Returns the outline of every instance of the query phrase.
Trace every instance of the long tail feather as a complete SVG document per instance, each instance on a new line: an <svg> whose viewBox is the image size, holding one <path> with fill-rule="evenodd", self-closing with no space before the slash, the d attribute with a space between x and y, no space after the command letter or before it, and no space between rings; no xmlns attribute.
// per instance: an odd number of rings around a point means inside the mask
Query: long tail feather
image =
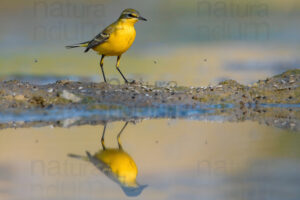
<svg viewBox="0 0 300 200"><path fill-rule="evenodd" d="M68 48L66 49L77 48L75 47L80 47L80 45L69 45L64 47Z"/></svg>
<svg viewBox="0 0 300 200"><path fill-rule="evenodd" d="M88 157L74 154L68 154L69 157L78 159L86 161L90 160L89 159Z"/></svg>
<svg viewBox="0 0 300 200"><path fill-rule="evenodd" d="M68 49L80 47L86 47L90 41L86 41L88 42L78 43L80 44L69 45L65 47Z"/></svg>

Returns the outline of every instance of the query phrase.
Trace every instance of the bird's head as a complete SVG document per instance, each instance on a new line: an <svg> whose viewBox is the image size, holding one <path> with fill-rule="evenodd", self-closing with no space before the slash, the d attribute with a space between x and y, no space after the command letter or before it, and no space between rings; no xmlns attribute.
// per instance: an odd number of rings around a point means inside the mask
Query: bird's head
<svg viewBox="0 0 300 200"><path fill-rule="evenodd" d="M145 18L141 16L139 12L133 9L129 8L124 10L123 10L119 18L121 20L125 20L127 22L135 23L140 20L147 21L147 19L145 19Z"/></svg>
<svg viewBox="0 0 300 200"><path fill-rule="evenodd" d="M126 195L127 196L131 197L135 197L139 196L142 192L148 185L140 185L138 183L136 187L131 187L121 186L121 187L123 191Z"/></svg>

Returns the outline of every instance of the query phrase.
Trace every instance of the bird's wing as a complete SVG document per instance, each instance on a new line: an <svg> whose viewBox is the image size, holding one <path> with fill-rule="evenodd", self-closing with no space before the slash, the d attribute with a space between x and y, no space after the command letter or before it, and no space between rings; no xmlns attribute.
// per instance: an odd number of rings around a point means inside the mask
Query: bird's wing
<svg viewBox="0 0 300 200"><path fill-rule="evenodd" d="M91 162L102 172L109 178L114 181L114 182L119 183L118 178L112 171L111 167L102 161L94 157L87 151L86 153L88 158L90 161Z"/></svg>
<svg viewBox="0 0 300 200"><path fill-rule="evenodd" d="M85 50L86 53L88 50L101 44L109 39L111 33L115 30L114 25L116 23L114 23L104 29L103 31L96 36L90 41L89 42Z"/></svg>

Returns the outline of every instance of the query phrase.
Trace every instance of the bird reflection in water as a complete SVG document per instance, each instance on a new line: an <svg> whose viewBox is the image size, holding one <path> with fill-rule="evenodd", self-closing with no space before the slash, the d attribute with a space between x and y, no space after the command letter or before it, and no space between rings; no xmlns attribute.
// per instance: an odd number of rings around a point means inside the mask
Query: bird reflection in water
<svg viewBox="0 0 300 200"><path fill-rule="evenodd" d="M87 151L85 156L70 154L69 153L69 157L75 158L88 161L92 163L102 172L109 178L118 184L122 189L127 196L136 196L140 195L143 190L148 185L141 185L137 183L136 179L138 172L137 166L134 161L128 153L124 151L121 142L120 137L124 130L128 124L127 121L117 136L118 148L106 148L104 141L104 138L106 130L106 123L105 123L102 135L101 142L102 146L102 150L100 150L93 155L92 155Z"/></svg>

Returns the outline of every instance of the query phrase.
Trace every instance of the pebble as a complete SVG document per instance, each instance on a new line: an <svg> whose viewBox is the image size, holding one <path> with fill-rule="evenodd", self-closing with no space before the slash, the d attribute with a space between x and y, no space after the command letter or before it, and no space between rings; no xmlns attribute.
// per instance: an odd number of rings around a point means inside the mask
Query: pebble
<svg viewBox="0 0 300 200"><path fill-rule="evenodd" d="M63 90L62 95L62 97L66 99L76 103L77 102L81 101L81 98L70 92L66 90Z"/></svg>
<svg viewBox="0 0 300 200"><path fill-rule="evenodd" d="M292 127L296 126L296 124L294 123L290 123L291 128Z"/></svg>
<svg viewBox="0 0 300 200"><path fill-rule="evenodd" d="M24 95L16 95L14 98L17 100L21 101L25 99Z"/></svg>
<svg viewBox="0 0 300 200"><path fill-rule="evenodd" d="M282 124L280 125L284 126L288 123L286 122L282 122Z"/></svg>

